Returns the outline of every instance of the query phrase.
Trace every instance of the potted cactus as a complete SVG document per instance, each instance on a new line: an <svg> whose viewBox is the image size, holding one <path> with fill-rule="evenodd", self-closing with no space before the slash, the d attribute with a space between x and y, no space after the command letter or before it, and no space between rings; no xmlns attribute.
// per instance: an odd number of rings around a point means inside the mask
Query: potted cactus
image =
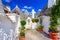
<svg viewBox="0 0 60 40"><path fill-rule="evenodd" d="M21 26L19 29L20 35L19 40L25 40L25 27L24 26L26 25L26 21L24 20L22 20L21 22L20 20Z"/></svg>
<svg viewBox="0 0 60 40"><path fill-rule="evenodd" d="M38 31L41 32L43 31L43 26L42 25L38 25L37 28Z"/></svg>

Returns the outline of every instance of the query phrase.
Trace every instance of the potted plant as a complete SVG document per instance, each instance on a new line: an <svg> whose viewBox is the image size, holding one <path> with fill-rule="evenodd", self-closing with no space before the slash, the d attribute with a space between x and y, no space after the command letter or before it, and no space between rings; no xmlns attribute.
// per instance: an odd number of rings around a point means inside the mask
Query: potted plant
<svg viewBox="0 0 60 40"><path fill-rule="evenodd" d="M36 23L40 21L38 20L37 18L35 21Z"/></svg>
<svg viewBox="0 0 60 40"><path fill-rule="evenodd" d="M34 23L35 22L35 18L32 18L32 22Z"/></svg>
<svg viewBox="0 0 60 40"><path fill-rule="evenodd" d="M58 20L57 22L59 15L58 16L59 12L59 7L58 6L60 5L55 4L57 5L54 5L51 9L50 21L49 33L50 38L55 39L53 40L57 40L59 31L58 28Z"/></svg>
<svg viewBox="0 0 60 40"><path fill-rule="evenodd" d="M32 20L33 23L36 22L36 24L39 20L36 18L32 18Z"/></svg>
<svg viewBox="0 0 60 40"><path fill-rule="evenodd" d="M38 31L41 32L43 31L43 26L42 25L38 25L37 28Z"/></svg>
<svg viewBox="0 0 60 40"><path fill-rule="evenodd" d="M20 29L19 27L20 35L19 40L25 40L25 27L24 26L26 25L26 21L25 20L21 20L23 21L20 21L21 25Z"/></svg>
<svg viewBox="0 0 60 40"><path fill-rule="evenodd" d="M55 39L59 38L58 37L58 33L59 33L57 26L51 26L53 27L49 27L49 34L50 38Z"/></svg>
<svg viewBox="0 0 60 40"><path fill-rule="evenodd" d="M38 21L40 21L36 18L32 18L32 29L36 29L37 25L38 25Z"/></svg>

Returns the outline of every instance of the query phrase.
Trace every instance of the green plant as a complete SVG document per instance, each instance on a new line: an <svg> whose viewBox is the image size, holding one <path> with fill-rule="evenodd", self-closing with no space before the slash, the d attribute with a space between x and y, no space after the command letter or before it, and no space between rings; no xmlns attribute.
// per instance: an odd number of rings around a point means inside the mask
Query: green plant
<svg viewBox="0 0 60 40"><path fill-rule="evenodd" d="M21 20L20 22L22 27L23 26L27 23L26 22L25 20Z"/></svg>
<svg viewBox="0 0 60 40"><path fill-rule="evenodd" d="M40 21L36 18L32 18L32 22L37 22Z"/></svg>
<svg viewBox="0 0 60 40"><path fill-rule="evenodd" d="M50 26L49 28L49 32L51 32L56 33L58 30L57 26Z"/></svg>
<svg viewBox="0 0 60 40"><path fill-rule="evenodd" d="M24 32L20 32L20 36L25 36L25 33Z"/></svg>
<svg viewBox="0 0 60 40"><path fill-rule="evenodd" d="M32 18L32 22L35 22L35 18Z"/></svg>
<svg viewBox="0 0 60 40"><path fill-rule="evenodd" d="M37 28L43 28L43 26L42 25L38 25Z"/></svg>
<svg viewBox="0 0 60 40"><path fill-rule="evenodd" d="M21 27L19 28L20 36L25 36L25 27L24 26L26 25L26 21L25 20L21 20L20 23L21 23Z"/></svg>
<svg viewBox="0 0 60 40"><path fill-rule="evenodd" d="M50 23L49 32L53 32L54 33L58 32L58 20L60 12L60 2L58 2L55 6L54 4L52 8L51 6L51 12L50 19Z"/></svg>
<svg viewBox="0 0 60 40"><path fill-rule="evenodd" d="M37 19L34 21L39 22L39 20Z"/></svg>
<svg viewBox="0 0 60 40"><path fill-rule="evenodd" d="M20 36L26 35L25 34L25 28L26 27L22 26L19 28Z"/></svg>

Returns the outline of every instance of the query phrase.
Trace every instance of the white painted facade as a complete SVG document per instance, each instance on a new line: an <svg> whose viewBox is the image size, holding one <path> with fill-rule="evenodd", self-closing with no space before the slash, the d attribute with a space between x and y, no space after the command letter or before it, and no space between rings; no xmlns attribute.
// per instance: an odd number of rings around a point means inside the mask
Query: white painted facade
<svg viewBox="0 0 60 40"><path fill-rule="evenodd" d="M31 29L32 27L31 28L32 24L32 21L30 20L32 20L29 16L26 20L26 27L25 25L26 29Z"/></svg>
<svg viewBox="0 0 60 40"><path fill-rule="evenodd" d="M55 3L56 5L56 0L48 0L48 8L52 7Z"/></svg>
<svg viewBox="0 0 60 40"><path fill-rule="evenodd" d="M0 1L0 40L15 40L15 38L18 33L18 29L20 26L20 15L16 15L15 13L11 13L5 14L4 11L4 7L1 1L1 0ZM7 15L7 16L6 17L6 15Z"/></svg>
<svg viewBox="0 0 60 40"><path fill-rule="evenodd" d="M43 31L47 33L48 35L48 32L50 24L50 16L42 16L42 25L44 26ZM48 0L48 8L49 8L56 4L56 0Z"/></svg>
<svg viewBox="0 0 60 40"><path fill-rule="evenodd" d="M2 13L3 15L4 11L3 9L3 5L1 1L1 0L0 1L0 15Z"/></svg>
<svg viewBox="0 0 60 40"><path fill-rule="evenodd" d="M48 35L48 32L50 24L50 16L42 16L42 19L43 31L47 33Z"/></svg>
<svg viewBox="0 0 60 40"><path fill-rule="evenodd" d="M4 40L4 34L5 34L5 40L15 40L16 34L17 33L17 28L19 25L18 25L18 18L20 17L16 15L13 15L13 16L16 16L16 22L12 22L13 21L8 18L6 15L3 16L3 15L0 14L0 38L1 40ZM8 36L6 37L6 36ZM2 34L2 35L1 34ZM7 38L8 37L8 38Z"/></svg>
<svg viewBox="0 0 60 40"><path fill-rule="evenodd" d="M48 29L49 31L50 23L50 16L42 16L42 20L43 30L45 33L49 34ZM59 23L58 27L59 32L60 30L60 18L58 20L58 25ZM59 37L60 37L60 36L59 35Z"/></svg>
<svg viewBox="0 0 60 40"><path fill-rule="evenodd" d="M0 34L3 34L1 35L0 36L0 40L15 40L15 38L18 34L18 30L20 26L20 15L18 15L14 13L10 12L12 13L9 13L5 14L4 11L4 6L1 1L1 0L0 1ZM17 11L18 11L18 10L17 9ZM5 37L4 38L4 36L5 36ZM10 38L7 38L8 37Z"/></svg>

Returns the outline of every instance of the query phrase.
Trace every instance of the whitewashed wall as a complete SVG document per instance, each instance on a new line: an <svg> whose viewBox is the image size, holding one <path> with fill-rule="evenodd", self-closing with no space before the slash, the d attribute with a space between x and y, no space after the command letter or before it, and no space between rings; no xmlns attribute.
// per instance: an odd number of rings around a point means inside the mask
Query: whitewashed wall
<svg viewBox="0 0 60 40"><path fill-rule="evenodd" d="M48 0L48 8L49 8L56 4L56 0Z"/></svg>
<svg viewBox="0 0 60 40"><path fill-rule="evenodd" d="M26 29L31 29L32 21L30 20L32 20L29 16L26 20L26 26L25 24Z"/></svg>
<svg viewBox="0 0 60 40"><path fill-rule="evenodd" d="M2 1L0 0L0 13L4 13Z"/></svg>
<svg viewBox="0 0 60 40"><path fill-rule="evenodd" d="M58 20L58 28L60 32L60 17Z"/></svg>
<svg viewBox="0 0 60 40"><path fill-rule="evenodd" d="M14 36L15 38L15 33L17 25L17 22L18 20L17 19L19 18L17 17L16 16L17 20L16 18L17 21L15 23L14 21L14 23L12 22L5 16L0 15L0 40L15 40Z"/></svg>
<svg viewBox="0 0 60 40"><path fill-rule="evenodd" d="M58 30L60 31L60 17L58 20ZM58 38L59 37L60 39L60 32Z"/></svg>
<svg viewBox="0 0 60 40"><path fill-rule="evenodd" d="M48 29L50 25L50 17L48 16L42 16L42 25L44 26L43 31L47 33L48 35L48 30L50 29Z"/></svg>

